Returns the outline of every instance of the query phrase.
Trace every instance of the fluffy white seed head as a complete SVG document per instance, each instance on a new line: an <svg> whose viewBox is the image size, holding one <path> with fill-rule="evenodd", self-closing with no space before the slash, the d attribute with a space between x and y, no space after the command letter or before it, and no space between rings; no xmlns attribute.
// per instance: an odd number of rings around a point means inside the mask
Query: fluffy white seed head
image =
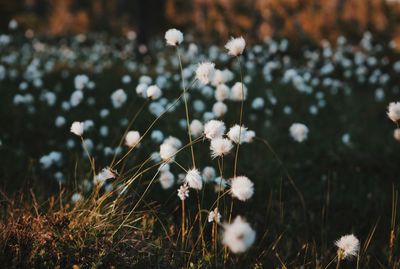
<svg viewBox="0 0 400 269"><path fill-rule="evenodd" d="M183 201L184 200L188 197L189 197L189 186L187 184L183 184L183 186L182 184L178 190L178 193L177 194L179 198Z"/></svg>
<svg viewBox="0 0 400 269"><path fill-rule="evenodd" d="M220 223L221 218L221 214L219 213L218 208L213 209L215 210L209 212L208 218L208 222L213 222Z"/></svg>
<svg viewBox="0 0 400 269"><path fill-rule="evenodd" d="M224 224L224 230L223 237L222 241L224 245L228 246L230 250L234 253L242 253L246 251L251 247L255 240L255 232L248 223L243 220L239 215L231 224Z"/></svg>
<svg viewBox="0 0 400 269"><path fill-rule="evenodd" d="M216 90L214 95L216 100L221 102L229 98L230 94L230 90L228 86L224 84L221 84L217 86Z"/></svg>
<svg viewBox="0 0 400 269"><path fill-rule="evenodd" d="M141 137L138 131L130 131L126 134L125 141L125 145L127 145L129 147L135 147L139 142Z"/></svg>
<svg viewBox="0 0 400 269"><path fill-rule="evenodd" d="M393 122L398 123L400 120L400 102L391 102L388 107L387 115Z"/></svg>
<svg viewBox="0 0 400 269"><path fill-rule="evenodd" d="M81 201L83 200L83 196L79 193L75 192L77 193L74 193L71 197L71 203L73 204L77 204Z"/></svg>
<svg viewBox="0 0 400 269"><path fill-rule="evenodd" d="M212 110L213 112L216 117L219 118L223 117L226 113L228 109L226 105L222 102L217 102L213 105Z"/></svg>
<svg viewBox="0 0 400 269"><path fill-rule="evenodd" d="M163 189L168 189L172 187L174 183L174 175L169 171L164 171L160 173L159 180L161 185Z"/></svg>
<svg viewBox="0 0 400 269"><path fill-rule="evenodd" d="M111 98L112 103L114 107L115 108L119 108L125 103L127 99L127 95L123 89L119 89L112 93Z"/></svg>
<svg viewBox="0 0 400 269"><path fill-rule="evenodd" d="M243 37L235 38L232 37L226 44L225 47L228 51L228 54L233 56L237 56L242 54L245 48L246 43Z"/></svg>
<svg viewBox="0 0 400 269"><path fill-rule="evenodd" d="M190 123L190 127L191 135L194 137L198 137L202 135L204 128L204 126L199 120L195 119Z"/></svg>
<svg viewBox="0 0 400 269"><path fill-rule="evenodd" d="M352 234L348 235L343 236L335 242L335 244L338 248L338 253L342 260L343 259L349 258L353 257L356 257L358 254L360 243L359 245L359 240Z"/></svg>
<svg viewBox="0 0 400 269"><path fill-rule="evenodd" d="M236 82L232 87L231 89L230 96L231 100L236 101L242 101L246 100L247 96L247 88L244 84L240 82Z"/></svg>
<svg viewBox="0 0 400 269"><path fill-rule="evenodd" d="M147 97L153 99L151 100L155 100L161 97L162 93L162 92L158 86L156 85L152 85L147 88Z"/></svg>
<svg viewBox="0 0 400 269"><path fill-rule="evenodd" d="M400 141L400 128L396 128L398 129L395 129L393 134L394 138L398 141Z"/></svg>
<svg viewBox="0 0 400 269"><path fill-rule="evenodd" d="M212 79L214 75L215 69L215 64L210 62L205 62L198 64L196 71L196 79L198 79L201 83L206 84L208 84Z"/></svg>
<svg viewBox="0 0 400 269"><path fill-rule="evenodd" d="M233 146L232 142L228 139L220 137L212 139L210 144L211 156L212 158L221 157L228 154L232 150Z"/></svg>
<svg viewBox="0 0 400 269"><path fill-rule="evenodd" d="M180 31L176 29L170 29L165 33L165 37L167 44L167 45L174 46L176 46L182 43L183 41L183 33Z"/></svg>
<svg viewBox="0 0 400 269"><path fill-rule="evenodd" d="M290 126L289 130L290 134L295 141L300 143L307 139L307 138L309 131L308 127L306 125L299 123L294 123Z"/></svg>
<svg viewBox="0 0 400 269"><path fill-rule="evenodd" d="M189 170L188 171L185 177L185 181L189 186L190 187L194 189L201 190L202 188L202 179L200 173L197 169L194 168Z"/></svg>
<svg viewBox="0 0 400 269"><path fill-rule="evenodd" d="M245 132L244 141L246 143L251 143L253 140L255 136L255 132L253 130L249 130Z"/></svg>
<svg viewBox="0 0 400 269"><path fill-rule="evenodd" d="M116 171L113 170L109 167L104 167L94 178L94 184L99 185L101 185L100 186L104 184L106 180L111 178L115 178L117 175Z"/></svg>
<svg viewBox="0 0 400 269"><path fill-rule="evenodd" d="M230 128L230 129L228 133L227 134L230 140L237 144L241 144L245 141L247 129L247 127L241 126L237 124Z"/></svg>
<svg viewBox="0 0 400 269"><path fill-rule="evenodd" d="M217 138L223 136L226 128L224 122L217 120L211 120L207 122L204 127L204 133L206 137L206 138L211 139Z"/></svg>
<svg viewBox="0 0 400 269"><path fill-rule="evenodd" d="M215 179L216 174L216 170L212 167L210 166L206 166L202 171L202 176L204 183L211 182Z"/></svg>
<svg viewBox="0 0 400 269"><path fill-rule="evenodd" d="M84 131L84 124L85 123L76 121L72 123L70 130L72 133L78 136L82 136L82 135Z"/></svg>
<svg viewBox="0 0 400 269"><path fill-rule="evenodd" d="M171 162L174 160L176 152L177 152L177 148L170 144L164 142L164 143L160 145L160 156L162 160L167 162Z"/></svg>
<svg viewBox="0 0 400 269"><path fill-rule="evenodd" d="M245 201L249 199L253 196L254 192L254 185L252 181L245 176L238 176L236 177L231 179L231 190L232 196L242 201Z"/></svg>
<svg viewBox="0 0 400 269"><path fill-rule="evenodd" d="M172 145L173 147L178 148L182 147L182 142L177 138L173 136L169 136L169 137L165 139L163 143Z"/></svg>

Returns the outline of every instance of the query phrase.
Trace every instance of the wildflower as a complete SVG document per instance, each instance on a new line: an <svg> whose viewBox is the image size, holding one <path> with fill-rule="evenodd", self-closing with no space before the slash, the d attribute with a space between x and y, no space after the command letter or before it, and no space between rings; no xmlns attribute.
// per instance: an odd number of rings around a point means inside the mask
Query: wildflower
<svg viewBox="0 0 400 269"><path fill-rule="evenodd" d="M202 171L202 177L204 182L210 182L214 180L216 175L216 172L214 168L210 166L206 166Z"/></svg>
<svg viewBox="0 0 400 269"><path fill-rule="evenodd" d="M229 87L227 85L223 84L219 84L217 87L214 95L216 100L221 102L228 98L229 98L230 92Z"/></svg>
<svg viewBox="0 0 400 269"><path fill-rule="evenodd" d="M174 183L174 175L169 171L162 171L160 174L159 180L161 185L163 189L168 189L172 187Z"/></svg>
<svg viewBox="0 0 400 269"><path fill-rule="evenodd" d="M215 116L219 118L226 114L226 113L228 109L226 105L222 102L217 102L213 105L212 110Z"/></svg>
<svg viewBox="0 0 400 269"><path fill-rule="evenodd" d="M238 176L236 177L231 179L231 190L232 196L242 201L245 201L249 199L253 196L254 192L254 183L251 181L245 176Z"/></svg>
<svg viewBox="0 0 400 269"><path fill-rule="evenodd" d="M208 218L208 222L214 222L219 223L221 219L221 214L219 213L218 208L213 209L215 210L209 212Z"/></svg>
<svg viewBox="0 0 400 269"><path fill-rule="evenodd" d="M214 69L215 64L210 62L205 62L198 64L196 71L196 79L198 79L201 83L206 84L208 84L214 76L215 68Z"/></svg>
<svg viewBox="0 0 400 269"><path fill-rule="evenodd" d="M164 142L164 143L160 145L160 156L163 161L167 161L170 162L174 160L175 155L177 151L177 148L170 144Z"/></svg>
<svg viewBox="0 0 400 269"><path fill-rule="evenodd" d="M299 123L294 123L289 127L290 134L295 141L298 142L302 142L307 139L308 134L309 130L307 126L303 124Z"/></svg>
<svg viewBox="0 0 400 269"><path fill-rule="evenodd" d="M167 44L167 45L174 46L176 46L182 43L183 39L183 33L180 31L176 29L170 29L165 33L165 37Z"/></svg>
<svg viewBox="0 0 400 269"><path fill-rule="evenodd" d="M236 82L233 86L231 90L230 96L231 100L236 101L242 101L246 100L247 96L247 88L244 84L240 82Z"/></svg>
<svg viewBox="0 0 400 269"><path fill-rule="evenodd" d="M236 125L232 126L227 134L227 135L231 141L232 141L237 144L241 144L245 141L245 137L247 130L247 128L243 126Z"/></svg>
<svg viewBox="0 0 400 269"><path fill-rule="evenodd" d="M228 51L228 54L233 56L237 56L242 54L244 50L246 44L244 39L243 37L235 38L232 37L226 44L225 47Z"/></svg>
<svg viewBox="0 0 400 269"><path fill-rule="evenodd" d="M194 119L190 124L190 129L191 135L195 137L199 137L203 132L204 128L203 124L198 120Z"/></svg>
<svg viewBox="0 0 400 269"><path fill-rule="evenodd" d="M182 142L177 138L173 136L170 136L164 140L164 143L169 144L177 148L178 148L182 147Z"/></svg>
<svg viewBox="0 0 400 269"><path fill-rule="evenodd" d="M126 135L125 140L125 144L129 147L135 147L140 141L140 135L138 131L129 131Z"/></svg>
<svg viewBox="0 0 400 269"><path fill-rule="evenodd" d="M391 102L388 107L387 115L393 122L398 123L400 120L400 102Z"/></svg>
<svg viewBox="0 0 400 269"><path fill-rule="evenodd" d="M186 199L188 196L189 198L189 188L187 184L183 184L183 186L182 184L178 190L178 196L182 201Z"/></svg>
<svg viewBox="0 0 400 269"><path fill-rule="evenodd" d="M396 128L398 129L395 129L393 134L394 138L398 141L400 141L400 128Z"/></svg>
<svg viewBox="0 0 400 269"><path fill-rule="evenodd" d="M126 102L127 98L127 94L125 93L123 89L119 89L112 93L111 98L112 103L114 107L114 108L118 108L122 107L122 105Z"/></svg>
<svg viewBox="0 0 400 269"><path fill-rule="evenodd" d="M76 204L80 202L83 198L83 196L79 193L75 193L71 196L71 200L72 204Z"/></svg>
<svg viewBox="0 0 400 269"><path fill-rule="evenodd" d="M228 139L220 137L219 138L215 138L211 140L210 148L211 152L211 156L212 158L221 157L228 154L231 150L233 147L233 146L232 142Z"/></svg>
<svg viewBox="0 0 400 269"><path fill-rule="evenodd" d="M100 185L100 186L104 184L107 179L114 178L117 176L117 172L108 167L104 168L94 177L94 183Z"/></svg>
<svg viewBox="0 0 400 269"><path fill-rule="evenodd" d="M82 136L82 135L84 131L84 124L85 123L76 121L72 123L70 130L71 132L78 136Z"/></svg>
<svg viewBox="0 0 400 269"><path fill-rule="evenodd" d="M211 120L207 122L204 127L204 133L206 137L206 138L211 139L222 137L225 131L225 125L222 121L216 120Z"/></svg>
<svg viewBox="0 0 400 269"><path fill-rule="evenodd" d="M354 257L358 255L359 247L359 240L352 234L348 235L346 235L341 237L340 239L335 242L335 244L338 248L338 258L340 259L344 259Z"/></svg>
<svg viewBox="0 0 400 269"><path fill-rule="evenodd" d="M230 250L234 253L241 253L246 251L254 243L255 239L255 231L251 228L249 224L243 220L239 215L231 224L224 224L224 230L223 237L222 241L224 245L228 246Z"/></svg>
<svg viewBox="0 0 400 269"><path fill-rule="evenodd" d="M246 143L251 143L253 140L255 136L255 132L251 130L249 130L245 132L244 139L243 141Z"/></svg>
<svg viewBox="0 0 400 269"><path fill-rule="evenodd" d="M202 188L202 179L200 173L197 169L193 168L193 169L188 170L186 175L185 178L185 182L187 182L189 186L190 187L199 190L203 189Z"/></svg>
<svg viewBox="0 0 400 269"><path fill-rule="evenodd" d="M224 179L220 177L216 177L214 180L215 186L215 192L219 192L225 190L225 189L227 185L227 181Z"/></svg>
<svg viewBox="0 0 400 269"><path fill-rule="evenodd" d="M147 91L147 97L153 99L151 100L155 100L161 97L162 93L160 89L157 85L152 85L148 87L146 93Z"/></svg>

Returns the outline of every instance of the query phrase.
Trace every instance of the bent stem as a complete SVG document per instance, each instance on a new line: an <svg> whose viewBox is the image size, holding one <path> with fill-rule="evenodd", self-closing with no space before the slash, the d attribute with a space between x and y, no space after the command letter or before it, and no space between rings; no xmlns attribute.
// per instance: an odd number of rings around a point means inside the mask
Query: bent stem
<svg viewBox="0 0 400 269"><path fill-rule="evenodd" d="M184 246L185 232L185 206L184 199L182 199L182 226L181 230L182 234L182 246Z"/></svg>

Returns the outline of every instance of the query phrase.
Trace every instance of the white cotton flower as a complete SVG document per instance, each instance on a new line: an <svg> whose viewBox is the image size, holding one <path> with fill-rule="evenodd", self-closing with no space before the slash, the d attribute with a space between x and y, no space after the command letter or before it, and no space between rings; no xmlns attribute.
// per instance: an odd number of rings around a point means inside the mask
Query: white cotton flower
<svg viewBox="0 0 400 269"><path fill-rule="evenodd" d="M400 141L400 128L398 128L394 130L393 137L398 141Z"/></svg>
<svg viewBox="0 0 400 269"><path fill-rule="evenodd" d="M171 162L174 160L175 156L176 153L178 149L172 145L164 142L164 143L160 145L160 156L163 161Z"/></svg>
<svg viewBox="0 0 400 269"><path fill-rule="evenodd" d="M231 141L232 141L237 144L242 144L246 139L247 127L242 126L235 124L237 125L232 126L227 134L227 135Z"/></svg>
<svg viewBox="0 0 400 269"><path fill-rule="evenodd" d="M242 54L244 50L246 43L243 37L235 38L232 37L226 44L225 47L228 51L228 54L233 56L237 56Z"/></svg>
<svg viewBox="0 0 400 269"><path fill-rule="evenodd" d="M176 29L170 29L165 33L165 37L167 44L167 45L174 46L176 46L182 43L183 41L183 33L180 31Z"/></svg>
<svg viewBox="0 0 400 269"><path fill-rule="evenodd" d="M84 123L82 122L78 122L76 121L72 123L70 130L71 132L78 136L82 136L82 135L84 131Z"/></svg>
<svg viewBox="0 0 400 269"><path fill-rule="evenodd" d="M174 183L174 175L169 171L164 171L160 173L160 175L159 180L161 185L163 189L168 189L172 187Z"/></svg>
<svg viewBox="0 0 400 269"><path fill-rule="evenodd" d="M222 102L217 102L213 105L212 110L214 114L217 118L220 118L225 115L228 109L226 105Z"/></svg>
<svg viewBox="0 0 400 269"><path fill-rule="evenodd" d="M240 82L236 82L231 89L230 95L230 99L234 101L242 101L246 100L247 96L247 88L244 84Z"/></svg>
<svg viewBox="0 0 400 269"><path fill-rule="evenodd" d="M216 138L212 139L210 144L211 156L212 158L221 157L227 155L232 150L233 146L232 142L228 139L220 137L218 138Z"/></svg>
<svg viewBox="0 0 400 269"><path fill-rule="evenodd" d="M125 103L127 99L127 95L123 89L119 89L112 93L111 98L112 103L115 109L116 108L120 108Z"/></svg>
<svg viewBox="0 0 400 269"><path fill-rule="evenodd" d="M338 254L341 259L344 259L358 256L359 246L360 248L359 240L352 234L348 235L346 235L341 237L340 239L335 242L335 244L338 248Z"/></svg>
<svg viewBox="0 0 400 269"><path fill-rule="evenodd" d="M196 138L202 135L204 128L204 126L199 120L195 119L190 124L190 131L192 136Z"/></svg>
<svg viewBox="0 0 400 269"><path fill-rule="evenodd" d="M214 95L216 100L221 102L228 98L229 98L230 94L230 90L228 86L224 84L221 84L217 86L216 90Z"/></svg>
<svg viewBox="0 0 400 269"><path fill-rule="evenodd" d="M249 199L253 196L254 192L254 183L249 179L245 176L238 176L236 177L231 179L231 190L232 196L242 201L245 201Z"/></svg>
<svg viewBox="0 0 400 269"><path fill-rule="evenodd" d="M201 190L202 188L202 179L200 173L197 169L193 168L193 169L188 170L186 175L185 178L185 182L187 182L189 186L190 187L194 189Z"/></svg>
<svg viewBox="0 0 400 269"><path fill-rule="evenodd" d="M400 102L391 102L388 107L387 115L392 121L396 123L400 121Z"/></svg>
<svg viewBox="0 0 400 269"><path fill-rule="evenodd" d="M169 136L169 137L165 139L163 143L172 145L173 146L176 148L178 148L182 147L182 142L177 138L173 136Z"/></svg>
<svg viewBox="0 0 400 269"><path fill-rule="evenodd" d="M215 179L216 173L215 169L209 165L202 170L202 176L204 183L211 182Z"/></svg>
<svg viewBox="0 0 400 269"><path fill-rule="evenodd" d="M225 190L225 189L227 186L227 181L224 179L220 177L216 177L214 180L215 186L215 192L219 192Z"/></svg>
<svg viewBox="0 0 400 269"><path fill-rule="evenodd" d="M170 165L168 163L165 163L161 164L158 170L162 173L165 172L170 171Z"/></svg>
<svg viewBox="0 0 400 269"><path fill-rule="evenodd" d="M294 123L290 126L289 130L290 134L295 141L298 142L302 142L307 139L307 138L309 131L308 127L306 125L299 123Z"/></svg>
<svg viewBox="0 0 400 269"><path fill-rule="evenodd" d="M264 99L260 97L255 98L252 102L251 107L255 110L259 110L263 108L264 106Z"/></svg>
<svg viewBox="0 0 400 269"><path fill-rule="evenodd" d="M55 121L55 125L56 127L60 127L64 125L66 123L66 119L62 116L57 116Z"/></svg>
<svg viewBox="0 0 400 269"><path fill-rule="evenodd" d="M153 99L151 100L155 100L161 97L162 93L162 92L158 86L156 85L152 85L147 88L147 97Z"/></svg>
<svg viewBox="0 0 400 269"><path fill-rule="evenodd" d="M136 89L136 93L140 96L145 98L147 97L147 93L148 85L144 83L141 83L137 85Z"/></svg>
<svg viewBox="0 0 400 269"><path fill-rule="evenodd" d="M213 82L211 83L215 86L216 86L226 83L227 79L226 81L225 73L222 71L218 69L216 69L214 73Z"/></svg>
<svg viewBox="0 0 400 269"><path fill-rule="evenodd" d="M114 178L117 176L117 172L108 167L104 168L94 177L94 184L99 185L103 185L107 179Z"/></svg>
<svg viewBox="0 0 400 269"><path fill-rule="evenodd" d="M251 143L253 140L255 136L255 132L251 130L249 130L245 132L244 139L243 141L246 143Z"/></svg>
<svg viewBox="0 0 400 269"><path fill-rule="evenodd" d="M215 70L214 65L215 67L215 64L210 62L205 62L198 64L196 71L196 79L198 79L201 83L206 84L208 84L212 79L214 75Z"/></svg>
<svg viewBox="0 0 400 269"><path fill-rule="evenodd" d="M181 185L179 189L178 190L178 194L177 194L179 198L183 201L184 200L188 197L189 197L189 188L187 184L186 183L182 185Z"/></svg>
<svg viewBox="0 0 400 269"><path fill-rule="evenodd" d="M159 130L153 130L151 134L151 138L154 142L158 143L162 141L163 141L164 137L163 133Z"/></svg>
<svg viewBox="0 0 400 269"><path fill-rule="evenodd" d="M72 204L76 204L83 200L83 196L79 193L74 193L71 197L71 202Z"/></svg>
<svg viewBox="0 0 400 269"><path fill-rule="evenodd" d="M78 106L82 101L84 97L84 95L82 91L78 90L75 91L71 94L70 101L71 106L74 107Z"/></svg>
<svg viewBox="0 0 400 269"><path fill-rule="evenodd" d="M136 146L140 141L140 133L137 131L130 131L126 134L125 139L125 145L126 145L131 148Z"/></svg>
<svg viewBox="0 0 400 269"><path fill-rule="evenodd" d="M228 246L230 250L234 253L242 253L246 251L251 247L255 240L255 236L256 236L255 232L248 223L243 220L239 215L231 224L224 224L224 230L222 242L224 245Z"/></svg>
<svg viewBox="0 0 400 269"><path fill-rule="evenodd" d="M224 122L217 120L211 120L207 122L204 127L204 133L206 137L206 138L211 139L217 138L223 136L226 128Z"/></svg>
<svg viewBox="0 0 400 269"><path fill-rule="evenodd" d="M218 208L213 209L215 210L209 212L208 218L208 222L213 222L220 223L221 218L221 214L219 213Z"/></svg>

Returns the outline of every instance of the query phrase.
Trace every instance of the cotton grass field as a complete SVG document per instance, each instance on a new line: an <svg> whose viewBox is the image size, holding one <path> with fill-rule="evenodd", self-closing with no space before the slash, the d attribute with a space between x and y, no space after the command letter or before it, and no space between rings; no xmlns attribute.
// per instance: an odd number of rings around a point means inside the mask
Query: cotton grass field
<svg viewBox="0 0 400 269"><path fill-rule="evenodd" d="M117 36L91 33L54 38L38 35L21 27L13 19L7 32L0 34L1 131L0 136L1 180L0 267L5 268L400 268L398 196L400 133L400 55L394 42L376 37L367 31L354 43L341 36L334 42L322 41L318 44L293 42L283 38L271 38L256 42L247 42L245 33L227 40L224 44L210 44L197 37L175 29L165 29L165 35L154 39L149 47L139 46L133 31Z"/></svg>

